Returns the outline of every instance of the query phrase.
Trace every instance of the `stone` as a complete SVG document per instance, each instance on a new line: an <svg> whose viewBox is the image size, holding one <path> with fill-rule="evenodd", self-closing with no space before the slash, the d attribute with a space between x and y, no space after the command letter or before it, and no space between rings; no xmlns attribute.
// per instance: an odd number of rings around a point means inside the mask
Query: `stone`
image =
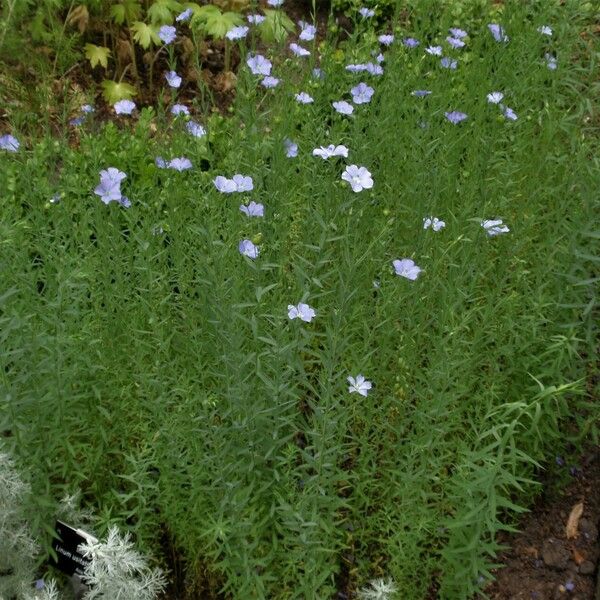
<svg viewBox="0 0 600 600"><path fill-rule="evenodd" d="M544 542L542 548L542 558L545 565L558 570L564 570L568 567L570 556L570 552L561 541L553 538L550 538Z"/></svg>
<svg viewBox="0 0 600 600"><path fill-rule="evenodd" d="M579 567L579 573L583 575L592 575L594 572L595 568L594 564L591 561L587 560L583 562L582 562L580 566Z"/></svg>
<svg viewBox="0 0 600 600"><path fill-rule="evenodd" d="M586 518L582 518L579 523L579 531L586 541L593 543L598 539L598 528L593 522Z"/></svg>

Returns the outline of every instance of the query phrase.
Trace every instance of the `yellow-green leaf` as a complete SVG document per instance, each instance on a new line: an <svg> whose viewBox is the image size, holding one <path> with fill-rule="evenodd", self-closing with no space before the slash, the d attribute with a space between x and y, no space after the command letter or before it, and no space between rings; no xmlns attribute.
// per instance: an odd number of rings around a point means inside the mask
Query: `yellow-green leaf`
<svg viewBox="0 0 600 600"><path fill-rule="evenodd" d="M111 15L116 23L120 25L124 24L125 22L130 23L140 18L142 11L141 6L137 0L122 0L121 2L112 6L110 10Z"/></svg>
<svg viewBox="0 0 600 600"><path fill-rule="evenodd" d="M129 84L121 82L120 83L109 80L104 80L101 85L103 89L103 97L109 104L113 104L119 101L119 100L130 99L137 93L135 88Z"/></svg>
<svg viewBox="0 0 600 600"><path fill-rule="evenodd" d="M213 5L208 5L202 7L195 15L194 20L195 24L201 28L214 38L223 38L228 31L234 27L244 23L242 16L236 13L230 12L223 13Z"/></svg>
<svg viewBox="0 0 600 600"><path fill-rule="evenodd" d="M148 25L140 21L136 21L130 26L133 33L133 38L142 48L147 49L152 43L157 44L161 43L157 30L154 26Z"/></svg>
<svg viewBox="0 0 600 600"><path fill-rule="evenodd" d="M99 64L105 69L107 68L108 64L108 59L111 54L111 50L106 47L102 47L87 43L85 46L85 56L89 61L93 69Z"/></svg>
<svg viewBox="0 0 600 600"><path fill-rule="evenodd" d="M173 13L182 11L182 4L174 0L156 0L149 8L147 12L148 16L153 24L163 25L164 24L171 24L173 20Z"/></svg>

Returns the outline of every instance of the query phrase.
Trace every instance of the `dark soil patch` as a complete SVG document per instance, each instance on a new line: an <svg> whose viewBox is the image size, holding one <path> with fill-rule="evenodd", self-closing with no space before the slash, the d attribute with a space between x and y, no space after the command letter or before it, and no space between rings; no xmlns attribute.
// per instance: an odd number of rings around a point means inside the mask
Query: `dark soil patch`
<svg viewBox="0 0 600 600"><path fill-rule="evenodd" d="M557 599L574 600L600 600L600 589L597 590L600 549L598 531L600 524L600 447L594 447L581 456L579 468L564 466L564 474L571 479L566 486L559 489L551 483L545 486L544 491L520 525L518 534L501 536L499 540L509 548L498 557L505 567L496 571L496 580L486 591L491 600L553 600ZM583 512L577 526L577 536L567 539L566 526L573 509L579 502L583 502Z"/></svg>

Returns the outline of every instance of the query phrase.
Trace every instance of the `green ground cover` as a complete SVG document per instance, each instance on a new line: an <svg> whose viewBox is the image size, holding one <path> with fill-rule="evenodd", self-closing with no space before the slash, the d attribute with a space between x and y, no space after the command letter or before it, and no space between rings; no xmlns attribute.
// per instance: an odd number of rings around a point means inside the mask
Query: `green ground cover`
<svg viewBox="0 0 600 600"><path fill-rule="evenodd" d="M267 90L247 64L251 43L242 41L235 107L229 119L189 106L192 116L170 114L178 92L169 88L158 102L105 122L88 113L80 123L35 133L31 114L14 112L5 136L0 156L0 361L0 415L5 445L31 483L30 525L46 548L60 497L78 492L101 534L114 524L133 533L138 547L172 569L171 547L184 573L175 573L191 597L326 599L361 588L374 578L390 578L398 592L384 596L420 600L433 588L440 599L470 598L490 580L498 531L509 527L536 494L536 473L568 444L596 431L585 374L593 358L595 208L598 188L598 110L592 103L597 50L582 34L589 21L577 2L514 2L465 25L448 10L415 9L409 20L388 29L357 15L355 30L344 43L300 41L311 56L285 58L282 45L267 50L278 85ZM237 193L215 177L251 176L253 189ZM341 177L352 164L369 170L362 187ZM349 154L322 159L313 149L342 144ZM111 167L126 175L118 186L100 173ZM239 206L262 203L264 216L247 216ZM361 81L374 91L366 103L353 90ZM353 105L352 115L339 114L331 103L344 100ZM449 28L464 27L468 36L447 41ZM173 158L188 158L192 168L177 171ZM371 71L348 72L346 65L367 63ZM294 96L303 91L314 101L301 105ZM457 68L444 68L435 46ZM382 45L377 36L394 33L394 41ZM348 383L360 374L373 386ZM202 126L192 136L190 119Z"/></svg>

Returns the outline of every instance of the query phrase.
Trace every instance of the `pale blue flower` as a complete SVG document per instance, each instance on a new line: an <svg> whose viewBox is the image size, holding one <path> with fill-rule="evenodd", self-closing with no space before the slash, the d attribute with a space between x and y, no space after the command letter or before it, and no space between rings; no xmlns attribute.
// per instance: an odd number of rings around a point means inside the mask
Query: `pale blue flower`
<svg viewBox="0 0 600 600"><path fill-rule="evenodd" d="M396 275L406 278L413 281L417 279L422 269L416 265L412 259L397 259L392 262L394 267Z"/></svg>
<svg viewBox="0 0 600 600"><path fill-rule="evenodd" d="M429 54L435 56L442 56L442 51L443 51L441 46L430 46L425 49L425 51Z"/></svg>
<svg viewBox="0 0 600 600"><path fill-rule="evenodd" d="M182 82L182 78L174 71L170 71L165 74L165 78L167 82L170 87L175 89L180 87Z"/></svg>
<svg viewBox="0 0 600 600"><path fill-rule="evenodd" d="M543 35L549 36L553 36L553 31L551 27L549 26L544 25L537 28L537 31Z"/></svg>
<svg viewBox="0 0 600 600"><path fill-rule="evenodd" d="M312 152L313 156L317 156L320 157L324 160L337 156L348 157L348 148L343 145L334 145L332 144L326 147L322 146L313 150Z"/></svg>
<svg viewBox="0 0 600 600"><path fill-rule="evenodd" d="M85 116L79 116L81 117L77 117L70 120L69 123L72 126L79 126L83 124L85 120Z"/></svg>
<svg viewBox="0 0 600 600"><path fill-rule="evenodd" d="M315 26L309 23L303 21L299 21L298 25L300 25L301 31L299 35L299 39L305 41L312 41L315 37L317 30Z"/></svg>
<svg viewBox="0 0 600 600"><path fill-rule="evenodd" d="M552 55L548 53L545 54L546 65L548 69L552 70L556 70L558 65L557 64L557 58Z"/></svg>
<svg viewBox="0 0 600 600"><path fill-rule="evenodd" d="M277 78L272 76L265 76L261 81L261 85L266 88L269 89L275 88L280 82L280 79Z"/></svg>
<svg viewBox="0 0 600 600"><path fill-rule="evenodd" d="M176 115L174 116L183 115L189 115L190 113L188 107L182 104L174 104L171 108L171 114Z"/></svg>
<svg viewBox="0 0 600 600"><path fill-rule="evenodd" d="M445 57L441 58L440 63L443 68L446 68L454 70L457 68L457 61L449 58L448 57Z"/></svg>
<svg viewBox="0 0 600 600"><path fill-rule="evenodd" d="M181 172L192 168L192 164L190 160L184 157L175 158L170 161L167 165L168 168Z"/></svg>
<svg viewBox="0 0 600 600"><path fill-rule="evenodd" d="M295 94L295 98L298 103L303 104L309 104L314 102L314 100L310 95L305 92L302 92Z"/></svg>
<svg viewBox="0 0 600 600"><path fill-rule="evenodd" d="M504 106L503 107L503 114L506 118L510 120L515 121L518 119L518 115L514 112L514 110L508 107Z"/></svg>
<svg viewBox="0 0 600 600"><path fill-rule="evenodd" d="M88 104L84 104L81 108L81 112L86 114L90 114L94 112L95 112L95 108L92 105Z"/></svg>
<svg viewBox="0 0 600 600"><path fill-rule="evenodd" d="M206 135L206 131L203 126L196 122L191 120L186 123L186 128L189 133L196 138L200 138Z"/></svg>
<svg viewBox="0 0 600 600"><path fill-rule="evenodd" d="M117 168L111 167L107 169L100 171L100 184L95 188L94 193L99 196L102 201L106 204L112 201L120 201L122 197L120 186L123 179L127 177L125 173L120 171Z"/></svg>
<svg viewBox="0 0 600 600"><path fill-rule="evenodd" d="M167 164L165 160L161 157L159 156L155 158L155 164L158 168L163 169L167 168Z"/></svg>
<svg viewBox="0 0 600 600"><path fill-rule="evenodd" d="M247 257L251 259L256 259L259 255L260 251L259 247L255 245L252 241L248 239L243 239L245 240L240 241L238 247L240 254Z"/></svg>
<svg viewBox="0 0 600 600"><path fill-rule="evenodd" d="M354 112L354 108L349 102L343 101L337 101L332 103L332 105L337 112L344 115L350 115Z"/></svg>
<svg viewBox="0 0 600 600"><path fill-rule="evenodd" d="M348 383L350 384L348 389L349 393L357 393L365 397L367 397L369 391L372 387L372 383L366 379L362 374L358 374L355 378L350 375L347 379Z"/></svg>
<svg viewBox="0 0 600 600"><path fill-rule="evenodd" d="M354 192L360 192L364 189L371 189L374 184L371 174L365 167L354 165L348 165L342 174L342 179L350 183L351 187Z"/></svg>
<svg viewBox="0 0 600 600"><path fill-rule="evenodd" d="M450 46L456 49L459 49L464 47L465 46L465 42L464 42L459 38L448 36L446 39Z"/></svg>
<svg viewBox="0 0 600 600"><path fill-rule="evenodd" d="M369 103L374 93L374 89L369 86L366 83L362 82L350 90L353 97L354 104L358 104Z"/></svg>
<svg viewBox="0 0 600 600"><path fill-rule="evenodd" d="M411 92L411 96L412 95L416 97L426 97L426 96L431 94L432 92L428 90L415 90Z"/></svg>
<svg viewBox="0 0 600 600"><path fill-rule="evenodd" d="M192 16L193 12L191 8L188 8L181 13L176 17L176 21L179 22L185 22L189 20Z"/></svg>
<svg viewBox="0 0 600 600"><path fill-rule="evenodd" d="M235 174L232 179L228 179L222 176L217 176L213 182L218 191L225 193L230 193L252 191L253 189L253 179L249 176L244 176L240 174Z"/></svg>
<svg viewBox="0 0 600 600"><path fill-rule="evenodd" d="M380 44L387 46L391 45L394 41L394 35L390 34L383 34L378 37L378 40Z"/></svg>
<svg viewBox="0 0 600 600"><path fill-rule="evenodd" d="M311 322L316 315L316 311L307 304L303 303L299 303L298 305L288 305L288 315L289 319L293 320L298 318L305 322Z"/></svg>
<svg viewBox="0 0 600 600"><path fill-rule="evenodd" d="M501 92L492 92L488 94L487 93L487 97L488 103L497 104L499 104L502 100L504 98L504 94Z"/></svg>
<svg viewBox="0 0 600 600"><path fill-rule="evenodd" d="M260 75L269 76L271 72L272 67L272 63L262 55L258 54L257 55L249 54L247 58L246 63L254 75Z"/></svg>
<svg viewBox="0 0 600 600"><path fill-rule="evenodd" d="M125 99L117 102L113 105L116 115L130 115L136 107L136 104L130 100Z"/></svg>
<svg viewBox="0 0 600 600"><path fill-rule="evenodd" d="M346 71L354 73L366 71L367 67L365 63L361 63L357 64L350 64L345 67Z"/></svg>
<svg viewBox="0 0 600 600"><path fill-rule="evenodd" d="M379 63L383 63L385 59L384 55L381 53L380 53L376 55L375 58L378 64Z"/></svg>
<svg viewBox="0 0 600 600"><path fill-rule="evenodd" d="M509 38L504 31L504 30L499 24L493 23L492 24L488 24L488 28L490 32L494 38L496 42L508 42Z"/></svg>
<svg viewBox="0 0 600 600"><path fill-rule="evenodd" d="M406 47L410 48L414 48L420 45L420 41L414 38L410 37L403 39L403 43Z"/></svg>
<svg viewBox="0 0 600 600"><path fill-rule="evenodd" d="M325 77L325 73L322 70L322 69L316 67L312 69L312 74L315 79L322 79Z"/></svg>
<svg viewBox="0 0 600 600"><path fill-rule="evenodd" d="M284 0L267 0L267 4L275 8L280 7L283 5Z"/></svg>
<svg viewBox="0 0 600 600"><path fill-rule="evenodd" d="M366 19L366 18L370 18L374 16L375 14L374 10L365 7L361 7L358 12L361 16Z"/></svg>
<svg viewBox="0 0 600 600"><path fill-rule="evenodd" d="M459 28L450 28L449 31L453 37L461 39L462 38L467 37L468 33L465 31Z"/></svg>
<svg viewBox="0 0 600 600"><path fill-rule="evenodd" d="M366 71L370 74L376 76L382 75L384 71L382 66L378 64L375 64L371 62L367 63L366 64Z"/></svg>
<svg viewBox="0 0 600 600"><path fill-rule="evenodd" d="M244 213L248 217L264 217L264 208L263 204L252 201L247 205L240 205L240 211Z"/></svg>
<svg viewBox="0 0 600 600"><path fill-rule="evenodd" d="M175 40L176 36L176 27L168 25L164 25L160 27L158 32L158 36L165 45L171 44Z"/></svg>
<svg viewBox="0 0 600 600"><path fill-rule="evenodd" d="M435 233L439 231L445 227L445 222L441 220L436 217L428 217L423 219L423 228L426 229L432 228Z"/></svg>
<svg viewBox="0 0 600 600"><path fill-rule="evenodd" d="M506 226L500 218L495 220L482 220L481 225L489 236L491 237L509 232L511 230Z"/></svg>
<svg viewBox="0 0 600 600"><path fill-rule="evenodd" d="M464 113L457 111L453 111L449 112L445 112L445 115L448 120L449 121L455 125L468 118L468 115Z"/></svg>
<svg viewBox="0 0 600 600"><path fill-rule="evenodd" d="M284 145L286 152L286 157L290 158L294 158L297 157L298 153L298 146L296 143L289 139L285 139L284 141Z"/></svg>
<svg viewBox="0 0 600 600"><path fill-rule="evenodd" d="M289 46L290 50L297 56L302 57L310 56L311 52L306 49L295 43L290 43Z"/></svg>
<svg viewBox="0 0 600 600"><path fill-rule="evenodd" d="M243 39L248 35L249 29L247 26L238 26L234 27L227 32L225 37L232 41Z"/></svg>
<svg viewBox="0 0 600 600"><path fill-rule="evenodd" d="M251 14L246 16L249 23L256 25L258 25L265 21L266 17L262 15L258 14Z"/></svg>

